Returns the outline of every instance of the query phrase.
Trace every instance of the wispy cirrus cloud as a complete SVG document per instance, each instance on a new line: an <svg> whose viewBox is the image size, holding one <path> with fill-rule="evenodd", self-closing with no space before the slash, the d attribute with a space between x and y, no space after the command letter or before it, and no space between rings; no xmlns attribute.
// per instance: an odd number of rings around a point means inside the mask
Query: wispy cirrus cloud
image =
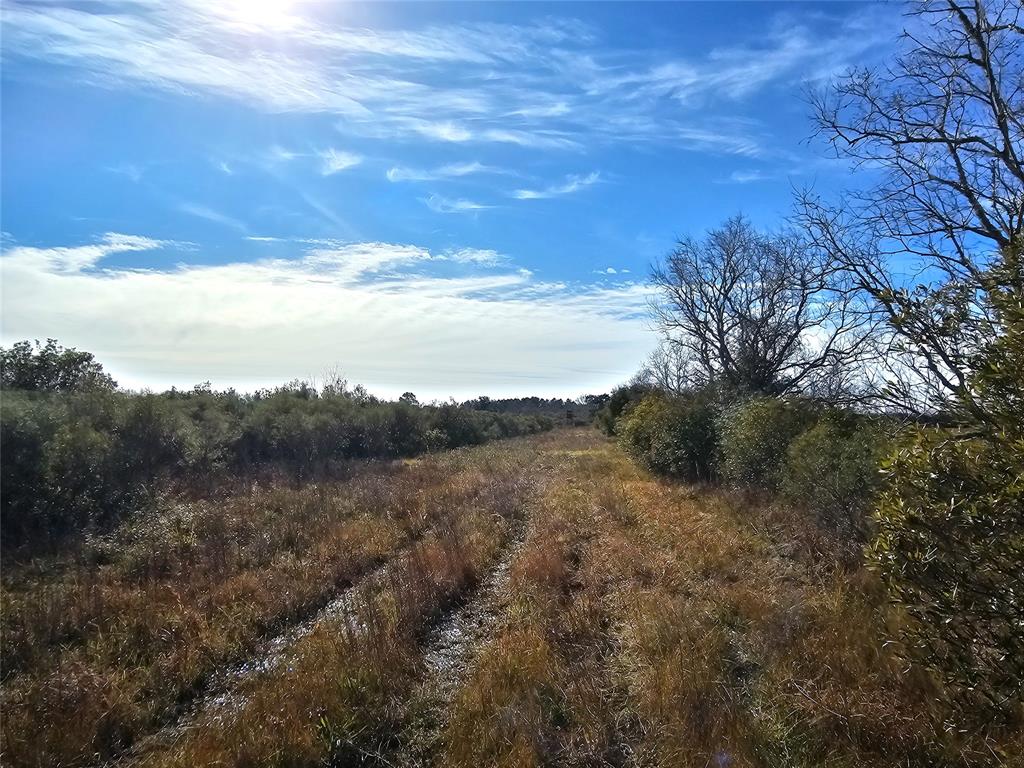
<svg viewBox="0 0 1024 768"><path fill-rule="evenodd" d="M267 149L263 158L263 162L276 163L288 163L303 156L303 153L298 152L275 143Z"/></svg>
<svg viewBox="0 0 1024 768"><path fill-rule="evenodd" d="M569 175L563 183L558 184L539 189L519 189L512 192L511 196L519 200L542 199L556 197L571 194L596 183L600 180L600 173L592 172L586 175Z"/></svg>
<svg viewBox="0 0 1024 768"><path fill-rule="evenodd" d="M422 199L422 200L427 207L438 213L450 214L455 213L473 213L495 207L494 206L480 203L466 199L452 199L439 195L434 194Z"/></svg>
<svg viewBox="0 0 1024 768"><path fill-rule="evenodd" d="M419 182L434 181L443 179L458 178L481 174L492 174L503 175L512 174L513 172L494 166L485 165L477 161L448 164L431 169L420 169L397 166L390 168L386 173L387 180L394 182L402 182L406 181Z"/></svg>
<svg viewBox="0 0 1024 768"><path fill-rule="evenodd" d="M762 181L773 177L764 171L760 170L736 170L731 173L725 181L726 183L745 184Z"/></svg>
<svg viewBox="0 0 1024 768"><path fill-rule="evenodd" d="M140 165L132 163L121 163L105 169L111 173L123 176L129 179L133 182L137 183L142 180L145 170L145 168Z"/></svg>
<svg viewBox="0 0 1024 768"><path fill-rule="evenodd" d="M817 79L865 56L892 33L870 20L889 11L867 7L844 18L825 36L796 16L783 17L754 43L719 47L697 57L653 49L609 49L596 29L577 20L544 18L533 24L449 23L398 29L354 28L321 18L316 4L303 4L262 15L195 0L175 3L8 3L4 8L5 54L72 66L75 77L95 85L116 88L157 88L172 92L233 99L275 113L297 112L336 115L340 131L356 136L455 143L497 143L538 150L578 150L596 142L658 142L708 152L752 156L765 153L767 140L756 121L727 121L736 103L772 85Z"/></svg>
<svg viewBox="0 0 1024 768"><path fill-rule="evenodd" d="M247 226L241 221L224 213L204 205L198 203L188 202L183 202L178 205L178 209L182 212L198 218L243 232L247 231Z"/></svg>
<svg viewBox="0 0 1024 768"><path fill-rule="evenodd" d="M461 264L469 264L487 266L496 266L504 264L508 262L508 257L492 249L461 248L443 252L443 258Z"/></svg>
<svg viewBox="0 0 1024 768"><path fill-rule="evenodd" d="M318 153L322 164L320 170L322 175L331 175L359 165L363 159L360 155L354 153L338 150L333 148L329 148Z"/></svg>
<svg viewBox="0 0 1024 768"><path fill-rule="evenodd" d="M644 321L648 288L637 284L572 284L540 281L493 250L468 248L437 252L416 245L374 242L342 243L320 240L301 245L286 258L253 258L245 252L223 264L179 262L166 268L103 267L102 260L112 254L178 246L172 242L110 232L91 244L49 247L8 246L0 259L4 312L3 341L50 336L97 353L123 385L188 386L201 380L248 389L321 373L334 366L379 392L396 396L410 388L427 397L548 392L566 395L605 389L627 376L655 343Z"/></svg>

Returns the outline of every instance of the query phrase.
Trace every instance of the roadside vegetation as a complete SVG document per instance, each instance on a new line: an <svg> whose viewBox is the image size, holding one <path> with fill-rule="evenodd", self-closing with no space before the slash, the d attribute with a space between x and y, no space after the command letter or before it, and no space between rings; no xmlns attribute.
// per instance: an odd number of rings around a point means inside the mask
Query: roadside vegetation
<svg viewBox="0 0 1024 768"><path fill-rule="evenodd" d="M653 311L664 343L635 381L612 395L598 421L638 463L654 472L743 494L751 503L788 509L838 543L850 568L864 561L890 602L884 646L931 682L918 691L941 722L947 741L976 745L979 755L1024 724L1024 594L1018 565L1024 561L1024 376L1024 269L1021 68L1024 50L1020 3L995 1L966 4L932 0L911 5L911 16L929 28L922 37L907 36L907 53L886 69L850 73L811 95L817 132L842 159L879 168L881 182L832 203L805 191L786 230L762 232L738 216L698 237L683 237L652 273L660 297ZM912 283L889 255L914 261Z"/></svg>
<svg viewBox="0 0 1024 768"><path fill-rule="evenodd" d="M2 530L4 551L9 554L21 547L34 551L84 530L103 531L142 508L154 508L161 494L170 491L207 493L220 486L273 476L297 483L345 474L352 461L406 457L550 429L554 422L545 416L483 411L451 404L421 406L410 392L397 402L382 401L340 379L316 387L302 381L245 395L201 385L192 390L157 394L121 392L90 353L64 348L51 339L44 345L21 342L1 352L3 403L0 438L4 444Z"/></svg>
<svg viewBox="0 0 1024 768"><path fill-rule="evenodd" d="M206 530L191 532L191 544L153 549L142 528L124 528L106 565L75 568L49 561L17 576L21 622L41 626L64 614L80 633L41 647L4 681L4 762L14 765L94 765L116 755L124 765L457 766L630 765L638 766L1009 765L1022 746L1019 731L951 732L945 728L947 692L940 681L903 661L887 642L894 615L881 582L850 551L847 536L816 524L799 510L740 491L678 483L648 473L595 430L566 430L374 468L348 481L306 489L276 488L275 499L243 496L235 507L206 510L237 527L236 513L248 519L246 541L287 536L280 521L294 518L299 540L284 544L263 570L227 570L221 580L215 575L220 559ZM446 643L464 643L456 668L433 668L428 652L449 616L475 609L483 623L473 635L446 637ZM160 577L133 575L129 563L179 557ZM73 586L77 590L58 611L32 612L28 606ZM226 633L236 639L230 648L209 642ZM492 590L481 587L493 572L501 575ZM191 675L175 675L189 659Z"/></svg>

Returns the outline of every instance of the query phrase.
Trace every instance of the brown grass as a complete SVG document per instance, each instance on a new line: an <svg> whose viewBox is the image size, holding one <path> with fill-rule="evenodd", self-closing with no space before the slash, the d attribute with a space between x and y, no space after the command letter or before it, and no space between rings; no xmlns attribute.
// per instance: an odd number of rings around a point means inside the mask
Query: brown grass
<svg viewBox="0 0 1024 768"><path fill-rule="evenodd" d="M459 451L411 462L396 462L342 483L301 487L254 487L247 493L224 499L167 505L162 514L123 527L106 539L89 542L72 555L5 567L3 591L3 752L5 761L17 764L84 764L116 754L172 716L181 703L201 692L214 672L232 659L245 657L263 637L314 611L337 591L422 536L425 531L453 526L482 505L504 514L528 472L522 465L530 454L509 444Z"/></svg>
<svg viewBox="0 0 1024 768"><path fill-rule="evenodd" d="M183 729L162 732L132 752L130 762L156 766L235 765L397 765L404 754L438 766L642 766L647 767L1019 765L1021 733L957 734L945 730L942 690L925 675L897 659L886 639L894 621L880 587L860 565L854 549L798 514L765 501L658 481L635 467L611 444L582 429L432 457L330 485L256 489L218 504L198 502L121 531L75 558L19 566L4 573L5 641L4 762L23 765L87 763L93 751L113 753L157 728L174 710L177 697L202 693L213 670L258 648L257 637L307 614L347 582L358 582L346 610L288 646L285 661L234 681L225 703L207 703ZM489 594L491 626L443 711L428 719L437 732L424 752L403 749L417 715L414 695L424 683L423 641L431 625L461 600L474 599L474 588L502 554L520 520L526 529L499 594ZM385 561L379 576L363 576Z"/></svg>

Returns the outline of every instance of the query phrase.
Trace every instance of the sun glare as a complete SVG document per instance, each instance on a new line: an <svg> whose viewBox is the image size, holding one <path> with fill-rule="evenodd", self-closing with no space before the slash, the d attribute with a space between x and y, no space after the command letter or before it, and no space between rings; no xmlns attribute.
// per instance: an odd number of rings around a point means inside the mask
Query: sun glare
<svg viewBox="0 0 1024 768"><path fill-rule="evenodd" d="M294 26L298 18L292 11L295 4L294 0L230 0L221 5L221 12L226 19L235 24L264 29L284 29Z"/></svg>

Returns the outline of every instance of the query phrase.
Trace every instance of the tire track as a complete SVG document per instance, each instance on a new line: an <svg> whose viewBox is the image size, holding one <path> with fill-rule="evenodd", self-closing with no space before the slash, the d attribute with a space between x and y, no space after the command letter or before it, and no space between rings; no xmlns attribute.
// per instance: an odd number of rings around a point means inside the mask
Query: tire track
<svg viewBox="0 0 1024 768"><path fill-rule="evenodd" d="M422 679L408 706L409 723L400 739L401 748L390 764L405 766L425 766L431 764L445 726L448 707L471 671L474 661L485 647L500 616L504 613L511 568L517 554L523 547L525 526L520 523L498 559L467 600L436 622L423 640L423 670Z"/></svg>
<svg viewBox="0 0 1024 768"><path fill-rule="evenodd" d="M356 580L340 590L301 619L284 623L284 630L264 638L243 658L228 664L216 671L193 697L173 711L163 723L118 756L101 764L105 768L120 768L148 752L168 748L200 723L218 722L246 702L245 684L259 676L272 674L290 661L292 647L326 622L335 622L351 631L360 629L351 622L355 609L365 600L364 596L380 588L401 567L406 566L409 554L434 530L429 526L419 531L385 560L363 572Z"/></svg>

